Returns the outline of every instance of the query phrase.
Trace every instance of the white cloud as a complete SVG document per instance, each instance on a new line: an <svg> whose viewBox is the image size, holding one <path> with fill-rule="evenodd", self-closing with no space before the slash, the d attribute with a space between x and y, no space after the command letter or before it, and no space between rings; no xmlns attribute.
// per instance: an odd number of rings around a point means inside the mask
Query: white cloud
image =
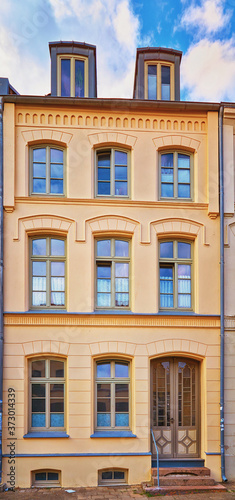
<svg viewBox="0 0 235 500"><path fill-rule="evenodd" d="M198 101L202 100L211 101L235 101L235 38L225 41L216 41L212 42L207 39L203 39L194 45L191 45L182 60L181 69L181 75L182 87L188 99Z"/></svg>
<svg viewBox="0 0 235 500"><path fill-rule="evenodd" d="M187 8L183 13L180 23L180 27L188 29L195 28L197 29L199 34L203 32L208 35L216 33L220 29L224 28L229 21L232 14L232 10L224 12L224 8L225 0L202 0L200 7L194 3Z"/></svg>

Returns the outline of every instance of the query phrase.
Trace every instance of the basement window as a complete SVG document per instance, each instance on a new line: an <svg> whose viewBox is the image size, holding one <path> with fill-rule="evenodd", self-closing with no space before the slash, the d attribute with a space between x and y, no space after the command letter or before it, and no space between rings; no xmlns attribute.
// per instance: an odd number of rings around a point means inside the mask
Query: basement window
<svg viewBox="0 0 235 500"><path fill-rule="evenodd" d="M60 477L60 471L50 470L37 470L32 472L32 486L35 487L59 487L61 486Z"/></svg>
<svg viewBox="0 0 235 500"><path fill-rule="evenodd" d="M98 476L98 484L104 486L104 485L108 486L112 486L122 484L127 484L127 470L113 469L109 469L107 470L103 470L99 471Z"/></svg>

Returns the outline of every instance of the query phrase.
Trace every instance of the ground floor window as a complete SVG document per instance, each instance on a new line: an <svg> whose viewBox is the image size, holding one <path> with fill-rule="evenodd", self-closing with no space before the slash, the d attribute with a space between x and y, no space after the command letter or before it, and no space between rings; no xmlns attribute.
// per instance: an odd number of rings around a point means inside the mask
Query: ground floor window
<svg viewBox="0 0 235 500"><path fill-rule="evenodd" d="M103 470L99 471L98 478L98 484L101 485L111 485L127 483L127 470L123 469L110 469L106 470Z"/></svg>
<svg viewBox="0 0 235 500"><path fill-rule="evenodd" d="M37 470L32 472L32 486L39 487L52 487L61 486L60 477L60 471L50 470Z"/></svg>

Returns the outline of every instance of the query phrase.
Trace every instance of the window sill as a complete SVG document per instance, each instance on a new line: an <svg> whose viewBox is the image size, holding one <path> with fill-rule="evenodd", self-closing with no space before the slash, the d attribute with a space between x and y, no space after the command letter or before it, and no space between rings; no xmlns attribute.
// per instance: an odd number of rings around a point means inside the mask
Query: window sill
<svg viewBox="0 0 235 500"><path fill-rule="evenodd" d="M89 437L92 438L135 438L138 436L134 435L131 431L96 431Z"/></svg>
<svg viewBox="0 0 235 500"><path fill-rule="evenodd" d="M30 432L24 435L23 438L45 438L67 438L71 437L65 432L61 431L44 431L42 432Z"/></svg>

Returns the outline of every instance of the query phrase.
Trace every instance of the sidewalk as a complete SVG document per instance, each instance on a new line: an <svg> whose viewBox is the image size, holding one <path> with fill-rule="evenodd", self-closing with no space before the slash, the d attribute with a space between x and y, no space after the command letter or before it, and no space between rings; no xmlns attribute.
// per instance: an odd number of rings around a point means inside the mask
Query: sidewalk
<svg viewBox="0 0 235 500"><path fill-rule="evenodd" d="M144 493L140 485L132 486L128 488L120 487L114 488L108 487L86 488L79 488L73 489L71 487L72 493L67 492L66 489L57 488L45 489L18 489L15 491L9 491L0 493L0 500L37 500L42 499L69 500L119 500L141 499L143 500L148 497ZM176 495L164 496L164 500L235 500L235 482L231 483L226 483L227 492L219 493L199 493L180 495Z"/></svg>

